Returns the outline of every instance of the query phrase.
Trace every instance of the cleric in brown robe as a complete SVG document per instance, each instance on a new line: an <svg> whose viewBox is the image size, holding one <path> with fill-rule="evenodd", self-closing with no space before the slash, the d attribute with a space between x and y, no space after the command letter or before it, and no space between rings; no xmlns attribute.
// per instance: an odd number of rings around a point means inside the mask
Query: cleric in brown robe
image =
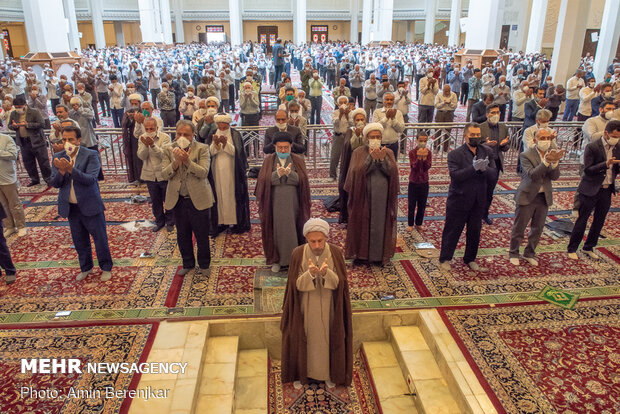
<svg viewBox="0 0 620 414"><path fill-rule="evenodd" d="M292 382L297 389L311 380L324 381L330 389L336 385L347 386L351 384L353 355L352 348L352 331L351 308L344 257L339 248L326 242L329 231L329 224L323 220L314 218L305 223L303 231L308 243L297 247L293 252L288 274L288 281L285 293L281 323L282 339L282 370L281 377L283 383Z"/></svg>
<svg viewBox="0 0 620 414"><path fill-rule="evenodd" d="M397 198L399 191L399 181L397 164L393 152L388 148L381 145L383 127L378 123L370 123L364 127L363 134L369 143L359 147L353 152L344 188L348 195L348 227L345 245L345 254L347 258L362 262L387 264L394 254L396 243Z"/></svg>
<svg viewBox="0 0 620 414"><path fill-rule="evenodd" d="M340 211L339 214L339 223L347 223L348 219L348 193L344 190L344 186L350 163L351 158L353 151L367 142L363 136L363 129L366 124L366 111L362 108L358 108L351 112L351 117L354 121L354 125L348 129L345 135L341 154L339 179L338 183Z"/></svg>
<svg viewBox="0 0 620 414"><path fill-rule="evenodd" d="M140 104L142 101L142 96L136 93L129 95L129 101L131 106L129 110L125 111L121 124L122 128L122 133L123 151L126 161L128 182L135 185L139 183L142 169L142 160L137 156L138 144L138 138L134 134L135 121L133 116L137 113L141 113Z"/></svg>
<svg viewBox="0 0 620 414"><path fill-rule="evenodd" d="M310 216L310 189L304 160L302 155L291 153L292 137L288 132L279 132L274 135L272 143L276 152L265 156L264 162L258 176L255 193L260 217L263 247L267 265L272 265L272 270L275 274L280 271L282 267L288 266L293 249L304 242L302 230L304 224Z"/></svg>

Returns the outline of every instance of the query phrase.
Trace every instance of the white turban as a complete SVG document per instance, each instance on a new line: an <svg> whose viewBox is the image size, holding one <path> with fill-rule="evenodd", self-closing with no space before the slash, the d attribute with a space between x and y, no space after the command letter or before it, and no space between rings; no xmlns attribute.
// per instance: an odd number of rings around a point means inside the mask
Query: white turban
<svg viewBox="0 0 620 414"><path fill-rule="evenodd" d="M366 119L367 117L366 111L362 108L358 108L351 112L351 119L354 119L356 115L361 114L363 114Z"/></svg>
<svg viewBox="0 0 620 414"><path fill-rule="evenodd" d="M363 134L364 138L367 138L368 133L372 132L373 131L378 131L383 132L384 130L383 126L379 123L375 122L374 123L370 123L365 126L363 130Z"/></svg>
<svg viewBox="0 0 620 414"><path fill-rule="evenodd" d="M144 97L140 94L134 93L129 95L129 101L136 100L142 102L143 98Z"/></svg>
<svg viewBox="0 0 620 414"><path fill-rule="evenodd" d="M213 101L217 106L218 107L220 106L220 102L218 98L214 96L209 96L211 97L206 98L206 102Z"/></svg>
<svg viewBox="0 0 620 414"><path fill-rule="evenodd" d="M329 233L329 224L324 220L317 218L311 218L303 225L303 235L306 236L310 232L321 232L327 237Z"/></svg>
<svg viewBox="0 0 620 414"><path fill-rule="evenodd" d="M221 122L230 124L232 120L231 116L229 114L225 113L221 114L218 114L214 116L214 122L219 123Z"/></svg>
<svg viewBox="0 0 620 414"><path fill-rule="evenodd" d="M70 103L71 105L78 104L82 104L82 102L81 98L77 97L73 97L70 99Z"/></svg>

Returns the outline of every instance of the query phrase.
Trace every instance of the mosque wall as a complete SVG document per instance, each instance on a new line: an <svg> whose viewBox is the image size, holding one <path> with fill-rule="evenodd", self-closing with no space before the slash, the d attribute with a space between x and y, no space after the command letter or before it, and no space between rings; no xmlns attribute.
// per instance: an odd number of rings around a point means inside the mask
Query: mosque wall
<svg viewBox="0 0 620 414"><path fill-rule="evenodd" d="M328 39L332 41L339 40L343 40L350 41L350 21L343 21L315 20L317 21L308 20L306 34L308 42L311 40L311 25L328 25Z"/></svg>
<svg viewBox="0 0 620 414"><path fill-rule="evenodd" d="M258 34L257 30L258 26L278 26L278 36L285 40L293 40L293 21L279 21L257 20L243 20L243 41L258 41Z"/></svg>

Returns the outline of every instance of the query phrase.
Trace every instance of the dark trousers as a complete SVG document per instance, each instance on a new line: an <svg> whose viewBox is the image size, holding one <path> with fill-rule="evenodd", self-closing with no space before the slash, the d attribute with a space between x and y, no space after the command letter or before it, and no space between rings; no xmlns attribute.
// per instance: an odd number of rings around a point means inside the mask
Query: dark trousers
<svg viewBox="0 0 620 414"><path fill-rule="evenodd" d="M310 96L309 99L311 103L311 110L309 124L320 124L321 122L322 96Z"/></svg>
<svg viewBox="0 0 620 414"><path fill-rule="evenodd" d="M161 90L160 88L152 88L154 89L150 89L151 96L154 109L157 109L157 97Z"/></svg>
<svg viewBox="0 0 620 414"><path fill-rule="evenodd" d="M528 236L528 242L524 252L523 256L527 258L535 258L535 250L538 244L545 225L548 209L546 198L544 193L539 193L530 204L524 205L517 204L513 226L511 234L509 254L509 258L518 258L520 246L523 239L525 230L528 224L530 224L530 232Z"/></svg>
<svg viewBox="0 0 620 414"><path fill-rule="evenodd" d="M93 238L99 266L104 271L111 271L113 263L109 248L105 217L103 212L92 216L86 216L81 213L77 204L70 204L70 210L68 218L72 238L74 246L77 252L81 271L83 272L88 271L93 268L93 264L92 251L90 237Z"/></svg>
<svg viewBox="0 0 620 414"><path fill-rule="evenodd" d="M176 111L174 109L172 110L161 110L160 115L161 118L163 122L164 127L174 127L176 123L177 119L176 115Z"/></svg>
<svg viewBox="0 0 620 414"><path fill-rule="evenodd" d="M337 168L340 160L342 149L344 142L344 133L335 133L333 137L332 142L330 157L330 166L329 173L331 178L337 178Z"/></svg>
<svg viewBox="0 0 620 414"><path fill-rule="evenodd" d="M499 105L500 113L500 121L503 122L505 121L506 112L507 104L501 104Z"/></svg>
<svg viewBox="0 0 620 414"><path fill-rule="evenodd" d="M611 204L611 197L612 193L611 188L605 189L601 187L596 195L590 196L579 195L579 216L572 231L567 251L570 253L576 252L579 245L582 240L590 214L594 211L593 219L583 250L592 251L597 244L598 240Z"/></svg>
<svg viewBox="0 0 620 414"><path fill-rule="evenodd" d="M557 120L557 116L559 111L559 107L546 107L546 109L550 110L552 114L550 121L553 122Z"/></svg>
<svg viewBox="0 0 620 414"><path fill-rule="evenodd" d="M44 181L48 182L51 175L51 170L47 147L45 146L41 146L37 148L32 148L30 137L21 138L21 149L23 164L32 182L36 183L40 182L39 174L37 168L37 162L42 176L43 176Z"/></svg>
<svg viewBox="0 0 620 414"><path fill-rule="evenodd" d="M459 101L462 105L465 105L467 101L469 89L469 85L468 82L462 82L461 85L461 90L460 94Z"/></svg>
<svg viewBox="0 0 620 414"><path fill-rule="evenodd" d="M418 120L419 123L433 123L434 106L428 105L420 105L419 107Z"/></svg>
<svg viewBox="0 0 620 414"><path fill-rule="evenodd" d="M465 210L449 207L446 210L446 219L442 235L441 248L439 261L442 262L450 261L453 257L455 251L461 234L465 225L467 226L466 233L466 246L463 259L466 264L472 262L476 259L480 238L484 208L481 204L475 203L470 210Z"/></svg>
<svg viewBox="0 0 620 414"><path fill-rule="evenodd" d="M414 226L414 216L415 218L415 225L421 226L423 223L425 211L429 190L429 183L415 183L409 182L408 187L408 226ZM416 206L417 208L417 215L416 212Z"/></svg>
<svg viewBox="0 0 620 414"><path fill-rule="evenodd" d="M112 108L111 110L112 114L112 117L114 128L121 128L122 120L122 119L124 115L124 109L122 108L116 109Z"/></svg>
<svg viewBox="0 0 620 414"><path fill-rule="evenodd" d="M220 106L219 111L222 112L227 112L229 108L229 99L222 99L220 103ZM234 103L234 100L233 101Z"/></svg>
<svg viewBox="0 0 620 414"><path fill-rule="evenodd" d="M452 138L451 137L451 128L445 128L441 129L435 129L435 138L433 144L433 150L438 151L441 146L444 152L448 152ZM435 115L435 123L450 123L454 121L454 111L438 110Z"/></svg>
<svg viewBox="0 0 620 414"><path fill-rule="evenodd" d="M234 82L235 95L234 95L236 100L240 99L239 98L239 97L240 79L235 79ZM231 96L230 94L229 96Z"/></svg>
<svg viewBox="0 0 620 414"><path fill-rule="evenodd" d="M151 200L152 206L152 210L155 220L156 226L170 225L174 224L173 210L164 210L164 203L167 185L167 181L146 181L147 186Z"/></svg>
<svg viewBox="0 0 620 414"><path fill-rule="evenodd" d="M327 69L326 72L326 82L327 86L330 90L334 88L336 84L336 73L335 69Z"/></svg>
<svg viewBox="0 0 620 414"><path fill-rule="evenodd" d="M491 180L487 180L487 200L484 213L484 218L488 217L490 206L492 203L493 198L493 194L499 178L499 173L500 173L499 169L495 169L495 174ZM496 165L498 164L499 160L496 160Z"/></svg>
<svg viewBox="0 0 620 414"><path fill-rule="evenodd" d="M275 72L274 75L273 82L273 86L275 86L275 83L281 81L281 75L283 71L284 67L284 65L282 64L280 65L274 65Z"/></svg>
<svg viewBox="0 0 620 414"><path fill-rule="evenodd" d="M416 89L416 101L420 100L419 99L420 81L422 77L425 77L422 75L417 75L417 73L415 77Z"/></svg>
<svg viewBox="0 0 620 414"><path fill-rule="evenodd" d="M385 147L392 150L393 153L395 158L398 159L399 142L397 141L389 144L385 144Z"/></svg>
<svg viewBox="0 0 620 414"><path fill-rule="evenodd" d="M5 270L6 275L16 275L16 269L14 265L3 233L5 231L0 220L0 267Z"/></svg>
<svg viewBox="0 0 620 414"><path fill-rule="evenodd" d="M110 106L110 100L108 92L98 92L97 94L98 96L98 100L104 117L105 116L109 116L111 115Z"/></svg>
<svg viewBox="0 0 620 414"><path fill-rule="evenodd" d="M93 145L95 146L87 147L87 148L91 150L93 150L97 152L100 164L100 167L98 175L98 181L104 181L103 169L103 165L102 161L101 154L99 151L98 144Z"/></svg>
<svg viewBox="0 0 620 414"><path fill-rule="evenodd" d="M579 99L567 99L565 105L563 116L563 121L572 121L574 117L577 113L579 105Z"/></svg>
<svg viewBox="0 0 620 414"><path fill-rule="evenodd" d="M358 87L360 88L352 88L350 89L351 95L357 102L357 107L362 108L363 108L363 87Z"/></svg>
<svg viewBox="0 0 620 414"><path fill-rule="evenodd" d="M194 252L192 234L195 238L197 243L197 257L198 265L201 269L205 269L209 268L211 259L209 235L210 227L210 209L197 210L189 197L185 197L179 196L179 200L174 208L174 215L177 232L177 241L182 258L183 264L183 268L190 269L195 267L196 260L194 256Z"/></svg>
<svg viewBox="0 0 620 414"><path fill-rule="evenodd" d="M235 86L234 84L230 84L229 87L229 108L230 113L233 113L235 110ZM226 108L225 106L225 110L226 112Z"/></svg>

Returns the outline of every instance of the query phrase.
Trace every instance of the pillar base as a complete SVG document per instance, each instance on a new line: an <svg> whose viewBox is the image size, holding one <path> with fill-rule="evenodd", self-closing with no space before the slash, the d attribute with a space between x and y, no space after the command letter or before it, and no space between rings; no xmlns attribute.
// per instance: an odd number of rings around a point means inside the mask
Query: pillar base
<svg viewBox="0 0 620 414"><path fill-rule="evenodd" d="M467 49L463 48L454 54L455 62L456 63L463 67L467 60L471 59L474 67L475 68L483 69L481 68L488 63L493 63L499 56L507 65L509 56L499 49L485 49L481 50L477 49Z"/></svg>

